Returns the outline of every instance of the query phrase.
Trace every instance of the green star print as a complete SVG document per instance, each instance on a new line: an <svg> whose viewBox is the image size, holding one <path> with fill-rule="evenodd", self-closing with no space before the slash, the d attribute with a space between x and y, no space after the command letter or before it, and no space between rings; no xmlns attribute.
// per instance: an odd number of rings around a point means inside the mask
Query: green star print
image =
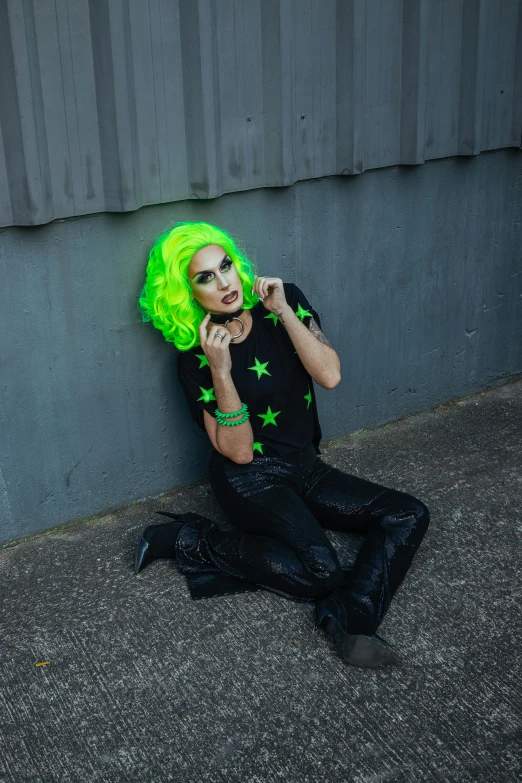
<svg viewBox="0 0 522 783"><path fill-rule="evenodd" d="M304 399L307 400L307 409L308 409L311 403L312 399L312 395L310 389L310 387L308 387L308 394L304 395Z"/></svg>
<svg viewBox="0 0 522 783"><path fill-rule="evenodd" d="M209 362L207 357L204 354L200 355L196 354L196 358L200 359L200 364L198 369L200 369L206 366L209 366Z"/></svg>
<svg viewBox="0 0 522 783"><path fill-rule="evenodd" d="M259 451L263 456L263 444L260 442L254 442L252 445L252 450L255 451Z"/></svg>
<svg viewBox="0 0 522 783"><path fill-rule="evenodd" d="M275 313L270 313L264 317L268 319L273 319L275 327L277 325L278 319Z"/></svg>
<svg viewBox="0 0 522 783"><path fill-rule="evenodd" d="M307 310L303 309L300 304L298 304L298 308L296 312L297 317L298 317L303 321L306 316L308 316L312 317L312 313Z"/></svg>
<svg viewBox="0 0 522 783"><path fill-rule="evenodd" d="M269 362L261 363L255 356L255 366L247 368L250 370L256 371L258 375L258 381L263 374L271 375L266 369Z"/></svg>
<svg viewBox="0 0 522 783"><path fill-rule="evenodd" d="M213 400L216 400L216 397L214 395L214 387L211 388L207 390L202 387L199 387L203 395L199 397L197 401L203 401L207 403Z"/></svg>
<svg viewBox="0 0 522 783"><path fill-rule="evenodd" d="M268 406L266 414L256 414L265 421L262 426L263 428L269 424L277 425L275 418L276 416L280 414L280 412L272 412L270 406Z"/></svg>

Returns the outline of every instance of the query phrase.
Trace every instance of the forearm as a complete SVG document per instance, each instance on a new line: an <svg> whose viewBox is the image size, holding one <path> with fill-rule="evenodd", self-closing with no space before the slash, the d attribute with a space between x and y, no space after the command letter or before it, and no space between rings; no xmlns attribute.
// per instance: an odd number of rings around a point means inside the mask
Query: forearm
<svg viewBox="0 0 522 783"><path fill-rule="evenodd" d="M296 315L290 306L286 304L281 311L276 312L279 321L285 328L299 356L303 365L313 379L324 388L333 388L340 382L340 361L338 355L332 347L318 340Z"/></svg>
<svg viewBox="0 0 522 783"><path fill-rule="evenodd" d="M253 434L250 422L247 421L236 426L230 427L218 424L216 435L217 444L220 452L233 460L250 461L252 457ZM215 394L218 409L224 413L231 413L239 410L243 404L239 397L230 373L225 371L219 372L212 372ZM242 414L227 420L236 421L242 418Z"/></svg>

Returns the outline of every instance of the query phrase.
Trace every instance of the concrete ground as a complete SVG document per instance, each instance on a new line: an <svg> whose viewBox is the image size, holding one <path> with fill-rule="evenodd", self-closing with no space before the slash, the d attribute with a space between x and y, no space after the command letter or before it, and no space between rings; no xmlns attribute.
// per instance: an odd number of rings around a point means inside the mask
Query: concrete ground
<svg viewBox="0 0 522 783"><path fill-rule="evenodd" d="M379 632L403 654L402 667L367 671L344 665L322 632L314 632L310 605L293 603L266 591L193 601L173 562L159 561L135 577L132 564L137 539L145 524L160 521L153 509L196 510L223 523L206 483L185 488L133 506L24 540L0 550L2 644L0 781L17 783L206 781L220 783L332 781L336 783L382 781L516 781L522 779L521 600L522 380L371 431L364 431L329 444L322 457L343 470L414 494L431 508L432 526ZM332 534L345 563L352 559L358 540Z"/></svg>

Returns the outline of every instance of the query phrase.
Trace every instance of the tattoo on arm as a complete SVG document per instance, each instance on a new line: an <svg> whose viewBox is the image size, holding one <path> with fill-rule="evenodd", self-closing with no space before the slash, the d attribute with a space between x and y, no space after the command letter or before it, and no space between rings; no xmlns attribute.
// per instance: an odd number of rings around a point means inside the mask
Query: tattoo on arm
<svg viewBox="0 0 522 783"><path fill-rule="evenodd" d="M315 320L312 317L309 323L309 329L316 338L322 343L329 346L333 349L332 345L321 330L319 326ZM282 325L286 328L286 324L282 312L280 313L275 313L278 319Z"/></svg>
<svg viewBox="0 0 522 783"><path fill-rule="evenodd" d="M334 348L325 336L313 318L309 322L309 329L320 342L329 346L332 348Z"/></svg>

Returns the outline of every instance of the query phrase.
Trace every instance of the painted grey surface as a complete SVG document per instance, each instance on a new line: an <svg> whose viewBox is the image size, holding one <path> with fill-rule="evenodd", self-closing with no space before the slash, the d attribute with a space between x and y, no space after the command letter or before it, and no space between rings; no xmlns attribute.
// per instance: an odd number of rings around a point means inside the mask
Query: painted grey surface
<svg viewBox="0 0 522 783"><path fill-rule="evenodd" d="M211 199L226 193L293 184L298 181L448 157L522 145L522 0L315 0L143 0L139 2L83 0L0 0L0 225L39 225L58 218L110 211L131 211L145 205L191 199Z"/></svg>
<svg viewBox="0 0 522 783"><path fill-rule="evenodd" d="M224 227L240 238L260 271L299 285L319 312L325 332L340 354L343 380L334 391L316 390L325 440L394 419L479 390L522 371L522 253L520 233L522 206L522 154L517 151L500 151L472 158L437 161L413 169L391 168L368 172L362 177L312 180L286 189L263 189L224 196L218 200L155 206L130 214L93 216L39 227L6 229L0 236L0 310L5 335L0 344L1 383L0 394L0 466L3 514L0 540L9 540L119 506L201 478L206 468L209 441L192 423L175 374L175 349L153 328L140 322L137 304L149 250L156 236L179 219L204 219Z"/></svg>
<svg viewBox="0 0 522 783"><path fill-rule="evenodd" d="M522 768L520 696L522 623L519 603L522 469L522 385L522 381L341 441L326 451L323 459L343 470L415 495L431 509L431 526L380 630L404 658L401 668L372 671L345 666L322 633L314 633L310 605L294 603L264 591L194 602L173 562L155 562L136 577L131 569L135 547L144 526L161 520L153 510L196 511L225 523L206 484L175 492L158 500L33 538L0 551L0 573L3 658L0 716L4 741L0 746L0 778L6 783L123 783L194 783L270 783L275 780L344 783L449 783L515 783ZM360 541L354 537L330 534L344 564L351 563Z"/></svg>

